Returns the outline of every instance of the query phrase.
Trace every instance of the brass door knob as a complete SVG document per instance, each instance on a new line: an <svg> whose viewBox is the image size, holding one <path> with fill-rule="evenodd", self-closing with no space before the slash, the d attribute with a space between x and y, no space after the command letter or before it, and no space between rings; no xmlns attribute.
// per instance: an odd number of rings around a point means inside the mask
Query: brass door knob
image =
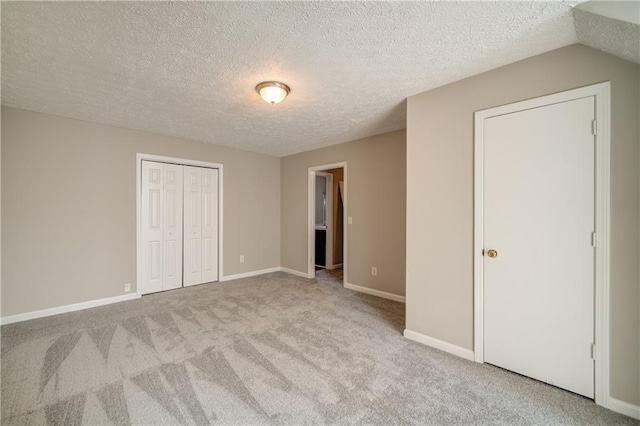
<svg viewBox="0 0 640 426"><path fill-rule="evenodd" d="M487 253L488 257L492 258L496 258L498 256L498 252L496 250L492 249L489 249Z"/></svg>

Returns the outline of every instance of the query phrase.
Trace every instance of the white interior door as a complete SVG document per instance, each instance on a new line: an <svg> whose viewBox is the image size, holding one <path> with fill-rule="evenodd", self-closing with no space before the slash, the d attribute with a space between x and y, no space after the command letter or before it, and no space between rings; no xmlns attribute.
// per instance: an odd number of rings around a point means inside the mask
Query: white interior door
<svg viewBox="0 0 640 426"><path fill-rule="evenodd" d="M142 161L142 199L143 269L143 280L141 292L145 294L182 287L182 268L183 222L182 218L183 208L183 173L182 166L148 161Z"/></svg>
<svg viewBox="0 0 640 426"><path fill-rule="evenodd" d="M163 254L163 164L147 161L142 161L142 220L143 268L141 290L143 294L162 291L163 287L163 264L162 260Z"/></svg>
<svg viewBox="0 0 640 426"><path fill-rule="evenodd" d="M198 167L184 166L184 193L185 197L184 212L184 286L196 285L202 283L202 192L202 173L204 169Z"/></svg>
<svg viewBox="0 0 640 426"><path fill-rule="evenodd" d="M201 282L212 282L218 280L218 169L202 169L202 273Z"/></svg>
<svg viewBox="0 0 640 426"><path fill-rule="evenodd" d="M592 128L595 108L594 96L484 119L484 250L484 361L589 397L594 398L594 363L591 356L591 346L594 341L594 249L591 242L594 225L594 153L595 149ZM487 257L488 249L497 251L497 257Z"/></svg>
<svg viewBox="0 0 640 426"><path fill-rule="evenodd" d="M163 164L164 176L163 199L164 203L163 228L163 245L164 249L163 258L163 290L167 290L182 287L183 274L182 272L183 260L182 256L183 236L183 222L182 218L183 208L183 166L172 164Z"/></svg>

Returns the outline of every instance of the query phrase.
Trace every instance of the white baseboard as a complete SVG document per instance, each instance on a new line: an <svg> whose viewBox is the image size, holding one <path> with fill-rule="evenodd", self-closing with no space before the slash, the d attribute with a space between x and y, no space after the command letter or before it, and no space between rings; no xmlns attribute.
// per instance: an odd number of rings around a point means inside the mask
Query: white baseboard
<svg viewBox="0 0 640 426"><path fill-rule="evenodd" d="M444 351L468 360L474 361L474 355L473 351L423 334L406 329L404 331L404 337L422 344Z"/></svg>
<svg viewBox="0 0 640 426"><path fill-rule="evenodd" d="M238 279L251 277L266 274L280 271L282 269L279 267L270 268L261 270L252 271L231 275L225 276L220 279L221 282L229 281Z"/></svg>
<svg viewBox="0 0 640 426"><path fill-rule="evenodd" d="M609 398L609 399L607 408L618 413L623 414L630 417L635 419L640 420L640 406L625 402L612 397Z"/></svg>
<svg viewBox="0 0 640 426"><path fill-rule="evenodd" d="M23 321L81 310L105 305L134 299L142 297L137 293L131 293L123 295L84 302L57 307L36 311L13 315L0 318L0 324L5 325ZM281 271L280 270L298 275L307 276L296 271L288 270L278 267L266 269L222 277L221 281L227 281Z"/></svg>
<svg viewBox="0 0 640 426"><path fill-rule="evenodd" d="M341 268L343 267L343 263L338 263L340 264L334 264L330 267L325 268L331 270L332 270L336 269Z"/></svg>
<svg viewBox="0 0 640 426"><path fill-rule="evenodd" d="M305 273L295 270L283 267L282 267L279 269L283 272L298 276L305 278L309 278L307 276L307 273Z"/></svg>
<svg viewBox="0 0 640 426"><path fill-rule="evenodd" d="M81 310L105 305L139 298L141 296L137 292L123 295L100 299L57 307L8 316L1 318L0 323L4 325L39 318Z"/></svg>
<svg viewBox="0 0 640 426"><path fill-rule="evenodd" d="M404 296L402 296L386 292L368 288L344 282L344 288L368 294L387 299L399 302L406 303L406 300Z"/></svg>
<svg viewBox="0 0 640 426"><path fill-rule="evenodd" d="M452 354L471 361L474 361L474 353L470 350L420 333L405 329L404 332L404 337L417 342ZM640 406L629 403L610 397L605 407L611 410L638 420L640 420Z"/></svg>

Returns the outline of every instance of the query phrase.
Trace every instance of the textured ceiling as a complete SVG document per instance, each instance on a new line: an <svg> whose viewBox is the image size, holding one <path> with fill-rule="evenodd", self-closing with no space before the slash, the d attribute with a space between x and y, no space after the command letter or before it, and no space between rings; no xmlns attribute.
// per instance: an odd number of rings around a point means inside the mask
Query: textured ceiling
<svg viewBox="0 0 640 426"><path fill-rule="evenodd" d="M406 127L405 100L407 96L563 46L577 42L571 7L579 2L334 2L191 2L187 3L143 2L2 2L2 104L10 106L281 156ZM282 103L271 108L253 90L258 81L280 79L292 87L291 95Z"/></svg>
<svg viewBox="0 0 640 426"><path fill-rule="evenodd" d="M612 1L606 2L596 1L584 3L574 9L575 26L578 39L583 44L615 55L627 60L640 63L640 1Z"/></svg>
<svg viewBox="0 0 640 426"><path fill-rule="evenodd" d="M595 0L591 0L579 4L575 9L589 12L606 17L638 25L640 25L640 1L636 0L607 0L601 1Z"/></svg>

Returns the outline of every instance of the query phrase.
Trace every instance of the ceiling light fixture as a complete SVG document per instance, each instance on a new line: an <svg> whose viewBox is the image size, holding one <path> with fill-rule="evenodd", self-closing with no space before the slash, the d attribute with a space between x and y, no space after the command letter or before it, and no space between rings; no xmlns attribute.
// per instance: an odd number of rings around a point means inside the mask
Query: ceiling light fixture
<svg viewBox="0 0 640 426"><path fill-rule="evenodd" d="M275 81L265 81L257 85L255 89L260 95L264 101L273 105L283 101L290 92L289 86L281 82Z"/></svg>

